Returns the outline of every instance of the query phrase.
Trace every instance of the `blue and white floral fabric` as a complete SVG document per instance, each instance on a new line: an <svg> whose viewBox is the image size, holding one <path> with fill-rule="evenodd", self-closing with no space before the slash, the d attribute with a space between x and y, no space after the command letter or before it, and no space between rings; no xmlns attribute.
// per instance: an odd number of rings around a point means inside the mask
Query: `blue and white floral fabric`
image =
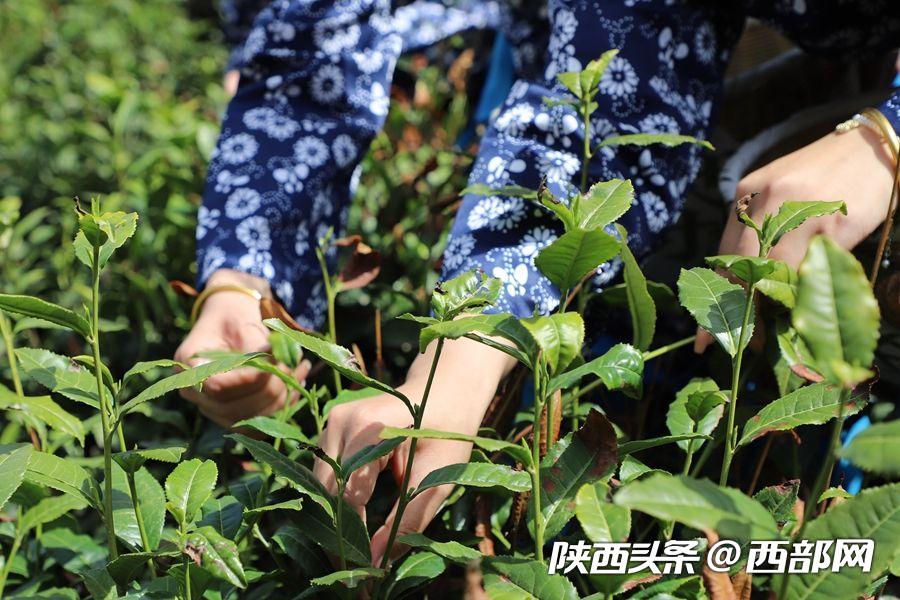
<svg viewBox="0 0 900 600"><path fill-rule="evenodd" d="M544 100L565 94L554 78L561 72L576 70L611 47L620 50L600 82L599 105L590 132L593 144L612 133L664 132L706 137L714 119L725 67L748 13L773 22L804 47L819 53L861 51L900 45L900 4L894 0L748 0L724 4L701 0L552 0L548 2L417 2L392 12L388 0L275 0L259 13L234 61L242 66L241 85L227 112L209 173L197 230L200 285L218 268L231 268L265 277L300 322L313 328L322 322L325 306L313 245L330 228L341 230L356 179L358 163L387 116L392 70L400 53L465 28L501 26L516 48L517 82L484 136L469 182L496 186L515 184L535 188L542 178L560 196L578 179L584 130L569 106L548 106ZM534 256L560 233L554 219L542 209L520 198L470 196L464 197L444 257L444 278L478 266L504 283L498 309L522 316L555 308L559 293L534 267ZM686 189L698 172L703 150L695 146L604 149L589 166L591 181L626 177L634 183L637 200L622 220L637 256L653 250L663 231L678 219ZM900 131L900 96L894 95L880 107ZM615 261L599 267L595 282L603 286L621 266Z"/></svg>

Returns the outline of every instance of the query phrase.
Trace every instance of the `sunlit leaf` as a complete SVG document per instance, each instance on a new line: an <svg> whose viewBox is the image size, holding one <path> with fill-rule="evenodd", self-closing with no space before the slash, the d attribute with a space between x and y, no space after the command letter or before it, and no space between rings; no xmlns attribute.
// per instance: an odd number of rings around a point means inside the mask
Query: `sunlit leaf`
<svg viewBox="0 0 900 600"><path fill-rule="evenodd" d="M67 357L59 355L43 349L29 348L18 348L15 353L21 367L27 376L51 391L75 401L83 403L99 410L99 402L97 398L97 383L94 375L81 365L76 363Z"/></svg>
<svg viewBox="0 0 900 600"><path fill-rule="evenodd" d="M480 560L482 556L478 550L464 545L455 541L451 541L441 542L430 539L420 533L412 533L397 537L397 541L409 547L427 550L446 559L459 564L467 564L471 562Z"/></svg>
<svg viewBox="0 0 900 600"><path fill-rule="evenodd" d="M386 427L381 431L380 436L385 439L398 438L443 439L469 442L488 452L503 452L518 462L527 465L531 465L531 455L527 449L519 445L501 440L452 432L448 432L425 428L415 429Z"/></svg>
<svg viewBox="0 0 900 600"><path fill-rule="evenodd" d="M666 521L679 522L699 530L713 530L724 538L745 541L753 539L777 539L778 532L774 519L762 505L735 489L718 486L707 480L697 480L686 477L658 473L641 480L630 483L619 490L613 498L615 503Z"/></svg>
<svg viewBox="0 0 900 600"><path fill-rule="evenodd" d="M446 563L442 557L428 552L421 552L411 554L403 559L394 570L392 579L386 591L386 597L390 599L396 599L409 596L412 592L430 583L445 571Z"/></svg>
<svg viewBox="0 0 900 600"><path fill-rule="evenodd" d="M861 266L852 255L824 236L817 236L812 242L800 267L796 304L792 312L793 325L808 347L814 362L828 380L848 387L868 377L879 335L880 309Z"/></svg>
<svg viewBox="0 0 900 600"><path fill-rule="evenodd" d="M678 282L679 296L680 302L691 314L700 326L711 334L729 355L733 357L743 350L740 341L743 318L748 302L747 293L740 285L728 282L725 278L706 268L693 268L688 270L682 269ZM754 312L750 308L748 330L744 335L744 347L752 336Z"/></svg>
<svg viewBox="0 0 900 600"><path fill-rule="evenodd" d="M892 477L900 476L900 419L888 422L874 424L860 433L846 446L840 450L839 455L865 470Z"/></svg>
<svg viewBox="0 0 900 600"><path fill-rule="evenodd" d="M53 521L61 517L71 511L85 508L87 504L86 500L70 495L62 495L60 496L53 496L42 500L35 505L24 512L19 521L19 530L22 532L27 532L39 526Z"/></svg>
<svg viewBox="0 0 900 600"><path fill-rule="evenodd" d="M575 312L556 313L548 316L537 316L523 319L519 322L528 330L538 347L542 361L547 365L548 371L551 376L567 368L576 357L580 355L585 333L583 320L579 314Z"/></svg>
<svg viewBox="0 0 900 600"><path fill-rule="evenodd" d="M724 412L724 407L712 408L705 416L698 420L692 418L689 414L687 408L689 397L698 392L715 392L719 389L717 384L711 379L692 379L676 394L676 398L669 406L666 417L666 424L670 434L677 435L696 433L708 435L715 429ZM686 452L691 448L694 452L702 446L702 441L683 440L678 442L678 446Z"/></svg>
<svg viewBox="0 0 900 600"><path fill-rule="evenodd" d="M548 385L548 393L561 389L567 389L579 382L582 378L590 375L601 379L605 388L609 390L621 390L628 395L634 397L640 397L642 387L643 369L643 354L631 346L626 344L619 344L614 346L603 355L551 379Z"/></svg>
<svg viewBox="0 0 900 600"><path fill-rule="evenodd" d="M643 274L637 261L627 245L628 234L626 230L620 226L617 226L621 242L621 255L624 267L623 272L625 287L632 324L632 335L633 345L639 350L647 350L652 343L655 332L657 315L655 303L648 289L647 281Z"/></svg>
<svg viewBox="0 0 900 600"><path fill-rule="evenodd" d="M344 477L349 477L352 473L366 465L390 453L403 442L403 437L397 437L392 439L384 439L379 443L367 446L342 462L341 469Z"/></svg>
<svg viewBox="0 0 900 600"><path fill-rule="evenodd" d="M455 484L467 487L489 488L494 487L500 487L516 492L521 492L529 490L531 486L531 481L527 472L514 470L504 465L498 465L487 463L459 463L441 467L426 475L414 492L418 494L430 488L448 484Z"/></svg>
<svg viewBox="0 0 900 600"><path fill-rule="evenodd" d="M571 290L589 273L596 269L603 263L617 255L619 251L619 243L615 238L598 229L591 230L575 229L565 233L550 244L542 249L535 259L535 264L541 272L545 276L561 291Z"/></svg>
<svg viewBox="0 0 900 600"><path fill-rule="evenodd" d="M188 536L184 552L204 569L216 577L242 589L246 587L247 581L237 548L234 542L224 537L211 527L205 526L199 528Z"/></svg>
<svg viewBox="0 0 900 600"><path fill-rule="evenodd" d="M692 136L666 133L641 133L637 134L627 134L611 136L603 139L597 147L599 148L612 146L633 145L644 146L658 144L670 147L686 144L692 144L699 145L707 149L711 150L715 149L712 144L707 141L696 138Z"/></svg>
<svg viewBox="0 0 900 600"><path fill-rule="evenodd" d="M803 425L822 424L836 417L840 409L841 389L823 382L803 387L766 405L745 423L742 435L738 443L739 446L745 445L772 431L790 430ZM853 394L845 405L843 415L850 416L859 412L865 405L868 399L868 394L862 390Z"/></svg>
<svg viewBox="0 0 900 600"><path fill-rule="evenodd" d="M32 296L5 294L0 294L0 309L5 311L42 319L64 327L81 335L88 340L91 336L91 326L85 318L68 309Z"/></svg>
<svg viewBox="0 0 900 600"><path fill-rule="evenodd" d="M482 310L494 304L498 298L501 285L500 279L489 277L479 270L471 270L449 280L438 283L432 295L431 304L432 310L436 319L444 321L451 320L464 313Z"/></svg>
<svg viewBox="0 0 900 600"><path fill-rule="evenodd" d="M818 540L873 540L874 552L869 572L864 573L859 566L845 567L837 570L823 569L815 573L791 574L785 598L792 600L829 600L837 598L856 598L864 595L867 585L889 566L900 544L900 484L894 484L864 490L857 496L830 508L827 512L810 522L804 531L804 539L814 542ZM782 575L773 577L773 589L780 589Z"/></svg>
<svg viewBox="0 0 900 600"><path fill-rule="evenodd" d="M513 557L499 556L485 558L482 564L484 572L484 586L490 598L514 598L524 600L541 600L545 599L564 600L575 600L579 597L572 583L563 575L550 575L546 564L539 561Z"/></svg>
<svg viewBox="0 0 900 600"><path fill-rule="evenodd" d="M21 396L0 388L0 409L7 410L18 410L54 429L77 439L82 446L84 445L84 430L81 420L77 417L67 412L48 396Z"/></svg>
<svg viewBox="0 0 900 600"><path fill-rule="evenodd" d="M7 453L0 455L0 510L4 506L23 481L27 468L28 460L32 450L30 446L23 446Z"/></svg>
<svg viewBox="0 0 900 600"><path fill-rule="evenodd" d="M143 522L150 550L156 550L161 539L165 517L165 496L162 486L147 469L139 469L133 474L140 512ZM113 515L117 536L133 548L144 549L126 473L117 465L113 465L112 472L113 495L112 499Z"/></svg>
<svg viewBox="0 0 900 600"><path fill-rule="evenodd" d="M606 498L608 487L603 481L584 484L578 491L575 498L575 513L588 539L593 542L621 542L626 540L630 532L631 524L631 514L628 508L609 502Z"/></svg>
<svg viewBox="0 0 900 600"><path fill-rule="evenodd" d="M782 484L765 487L755 494L753 498L761 503L772 515L776 522L783 523L791 519L794 515L793 510L798 498L800 481L795 479Z"/></svg>
<svg viewBox="0 0 900 600"><path fill-rule="evenodd" d="M596 183L579 199L574 216L577 227L586 230L602 228L614 222L627 212L634 200L634 189L630 180L615 179Z"/></svg>
<svg viewBox="0 0 900 600"><path fill-rule="evenodd" d="M208 460L192 459L181 463L170 473L165 482L166 496L168 500L167 508L179 523L191 523L194 519L203 504L211 494L218 477L218 472L215 462Z"/></svg>
<svg viewBox="0 0 900 600"><path fill-rule="evenodd" d="M156 382L146 388L136 396L122 405L119 414L124 415L132 410L137 406L176 390L199 385L206 380L215 375L229 371L242 366L251 360L264 355L260 353L250 353L246 354L217 359L172 375Z"/></svg>
<svg viewBox="0 0 900 600"><path fill-rule="evenodd" d="M285 422L276 418L268 416L255 416L235 423L234 428L250 428L276 439L289 439L304 442L309 442L309 439L305 436L300 427L292 423Z"/></svg>
<svg viewBox="0 0 900 600"><path fill-rule="evenodd" d="M839 211L846 215L847 211L846 204L840 201L833 202L813 201L798 202L794 201L783 202L776 215L766 215L761 228L763 245L766 249L775 246L785 234L797 228L808 219L833 214Z"/></svg>

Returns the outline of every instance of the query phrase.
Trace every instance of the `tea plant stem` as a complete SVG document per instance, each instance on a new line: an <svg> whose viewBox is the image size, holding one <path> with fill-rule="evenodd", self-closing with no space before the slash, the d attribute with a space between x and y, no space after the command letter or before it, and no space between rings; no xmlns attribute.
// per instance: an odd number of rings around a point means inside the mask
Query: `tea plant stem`
<svg viewBox="0 0 900 600"><path fill-rule="evenodd" d="M381 559L380 568L386 568L392 550L403 513L411 497L409 493L409 482L418 438L411 438L410 446L401 486L401 490L395 515L389 535L384 554ZM413 429L417 430L421 428L427 402L445 340L441 337L437 343L435 352L425 386L421 402L414 411L413 418Z"/></svg>
<svg viewBox="0 0 900 600"><path fill-rule="evenodd" d="M819 503L819 498L825 490L830 479L836 459L836 452L840 442L840 435L844 422L844 410L850 394L850 390L842 388L838 411L832 429L826 456L819 473L811 495L807 500L804 513L804 517L797 534L798 539L803 532L808 522L813 515Z"/></svg>
<svg viewBox="0 0 900 600"><path fill-rule="evenodd" d="M0 310L0 332L3 338L14 388L14 390L18 396L24 396L23 386L22 385L14 350L14 340L11 326L4 312ZM31 427L27 427L27 431L34 447L38 450L42 448L36 433Z"/></svg>
<svg viewBox="0 0 900 600"><path fill-rule="evenodd" d="M643 360L646 362L692 343L696 340L696 335L688 337L647 352L643 353Z"/></svg>
<svg viewBox="0 0 900 600"><path fill-rule="evenodd" d="M745 305L739 338L735 356L732 362L732 382L731 396L728 408L728 416L725 434L725 449L719 484L723 486L727 485L731 464L736 447L735 423L736 409L741 379L741 365L747 338L750 319L753 313L753 302L755 286L751 285L747 287Z"/></svg>
<svg viewBox="0 0 900 600"><path fill-rule="evenodd" d="M184 560L185 573L184 578L185 596L186 600L191 600L191 596L192 594L191 590L190 573L190 565L186 556Z"/></svg>
<svg viewBox="0 0 900 600"><path fill-rule="evenodd" d="M21 545L23 536L19 531L17 526L17 530L11 547L9 553L6 557L2 571L0 571L0 597L2 597L6 582L16 556Z"/></svg>
<svg viewBox="0 0 900 600"><path fill-rule="evenodd" d="M152 550L147 533L142 513L140 509L140 503L136 489L134 473L128 472L126 473L134 511L141 541L144 551L150 553ZM151 578L155 578L156 574L152 559L148 559L147 564Z"/></svg>
<svg viewBox="0 0 900 600"><path fill-rule="evenodd" d="M112 462L110 444L112 433L109 422L110 412L105 391L101 367L99 332L99 312L100 248L96 245L93 250L92 287L92 304L91 317L92 325L91 342L93 353L94 368L97 385L103 433L104 477L104 485L105 491L104 506L105 518L107 529L109 553L110 560L117 558L117 548L112 503Z"/></svg>
<svg viewBox="0 0 900 600"><path fill-rule="evenodd" d="M532 490L531 494L534 512L535 547L535 554L538 561L543 562L544 521L541 511L540 448L541 438L541 415L543 408L543 400L544 388L538 361L533 370L534 376L534 423L532 435L532 463L530 471L532 482Z"/></svg>
<svg viewBox="0 0 900 600"><path fill-rule="evenodd" d="M328 324L330 341L337 344L336 332L335 314L335 299L336 293L327 265L324 253L321 248L316 248L316 255L320 266L327 302L327 320ZM336 370L332 370L334 378L336 393L340 393L342 389L340 374Z"/></svg>
<svg viewBox="0 0 900 600"><path fill-rule="evenodd" d="M342 526L343 499L345 488L345 482L341 479L338 487L336 501L336 509L334 521L335 525L335 530L338 546L338 557L340 569L343 571L347 568L345 555L345 551Z"/></svg>
<svg viewBox="0 0 900 600"><path fill-rule="evenodd" d="M588 98L581 100L580 110L582 114L584 130L582 164L580 186L580 191L583 195L587 190L589 163L592 156L590 144L590 130L591 132L589 104L592 101Z"/></svg>
<svg viewBox="0 0 900 600"><path fill-rule="evenodd" d="M840 440L840 435L844 422L844 410L850 394L850 390L842 388L838 412L834 422L826 456L816 480L811 494L807 499L802 520L797 531L793 537L794 540L802 539L802 534L814 513L819 503L819 499L824 491L830 479L836 459L836 453ZM782 578L779 592L776 598L785 598L790 575L788 571Z"/></svg>

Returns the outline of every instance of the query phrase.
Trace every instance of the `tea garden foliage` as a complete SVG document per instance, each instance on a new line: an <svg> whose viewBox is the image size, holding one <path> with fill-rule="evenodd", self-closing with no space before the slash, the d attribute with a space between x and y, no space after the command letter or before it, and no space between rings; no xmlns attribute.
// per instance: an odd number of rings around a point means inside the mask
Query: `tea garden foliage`
<svg viewBox="0 0 900 600"><path fill-rule="evenodd" d="M642 574L600 577L548 575L545 548L552 539L626 540L731 538L745 544L749 539L872 538L877 544L872 570L753 578L753 589L785 598L854 598L876 592L897 568L900 539L899 429L893 420L875 425L843 448L838 445L844 419L865 409L879 327L879 311L859 262L826 238L815 238L799 270L767 256L783 235L807 220L846 210L843 203L791 202L761 219L739 203L739 217L761 240L758 257L710 256L709 268L683 269L677 284L677 300L729 357L731 387L723 390L711 379L694 379L667 403L667 436L629 438L600 406L581 400L598 388L636 402L644 396L645 371L662 356L694 340L655 346L658 299L673 292L646 279L627 247L627 232L616 223L634 201L629 181L588 182L585 176L568 198L555 198L545 189L471 189L471 193L509 194L536 202L561 223L565 232L537 256L536 265L562 292L562 303L553 313L525 318L483 312L497 297L500 282L475 271L435 285L428 313L415 298L403 319L419 329L419 350L433 344L432 377L446 340L468 338L506 353L518 362L533 391L533 402L509 430L484 429L474 436L421 428L429 393L416 404L391 384L369 374L352 350L336 344L336 328L321 336L299 331L277 319L269 319L272 353L212 354L204 365L190 368L166 358L122 364L114 343L105 281L132 273L119 267L141 251L143 214L122 209L120 197L71 205L53 226L72 258L69 275L81 294L61 295L59 303L20 293L0 293L0 319L9 378L0 389L4 428L0 434L0 596L14 598L249 598L358 597L363 589L376 598L414 597L442 573L478 572L491 598L735 597L741 565L724 581L707 573L657 578ZM352 473L408 441L410 453L400 488L398 514L416 494L440 485L456 486L436 524L424 534L390 535L390 542L410 548L404 557L371 564L368 526L342 499L343 486ZM252 417L226 436L193 431L182 415L163 404L166 395L235 368L257 368L282 378L297 399L274 415ZM808 480L764 488L750 497L732 469L733 458L755 441L811 424L829 429L824 458ZM410 411L412 429L383 429L380 442L352 456L328 457L315 445L331 407L375 393L389 394ZM632 323L632 340L585 359L585 323L574 302L596 266L618 255L624 262L623 294ZM764 329L777 338L776 370L795 374L756 414L744 414L744 362L753 334ZM413 488L408 481L418 439L459 439L473 444L471 461L438 469ZM611 50L579 72L559 75L572 96L565 101L589 128L599 80L615 52ZM837 457L850 459L883 483L850 498L827 483ZM296 366L303 355L320 360L334 375L305 388L273 364ZM464 527L472 504L491 506L483 534L492 537L494 552ZM705 143L678 135L608 137L602 145ZM315 456L333 469L339 493L333 496L311 474ZM654 466L654 452L678 453L682 468L673 473ZM10 216L1 235L22 235L21 222ZM98 157L99 161L133 169L133 158ZM436 156L450 183L455 158ZM715 483L706 477L713 456L722 456ZM31 341L66 340L51 350ZM518 513L518 536L505 525ZM126 189L125 195L152 196L149 190ZM146 421L165 424L144 436ZM52 192L65 178L42 182ZM585 165L598 148L584 148ZM766 311L754 311L765 296Z"/></svg>

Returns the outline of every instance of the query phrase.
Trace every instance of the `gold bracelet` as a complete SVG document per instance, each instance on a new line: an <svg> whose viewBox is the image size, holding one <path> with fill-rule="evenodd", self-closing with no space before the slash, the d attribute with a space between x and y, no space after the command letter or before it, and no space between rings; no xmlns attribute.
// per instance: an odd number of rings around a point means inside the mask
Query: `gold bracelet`
<svg viewBox="0 0 900 600"><path fill-rule="evenodd" d="M855 129L861 126L866 127L879 134L887 144L892 158L896 165L900 154L900 138L888 119L878 110L874 108L865 108L851 118L839 124L835 127L835 131L841 133Z"/></svg>
<svg viewBox="0 0 900 600"><path fill-rule="evenodd" d="M241 293L249 296L259 301L263 300L263 294L256 290L251 288L236 284L224 284L220 285L212 286L207 287L197 295L192 307L191 314L191 324L195 323L204 302L212 295L220 292L231 291Z"/></svg>

